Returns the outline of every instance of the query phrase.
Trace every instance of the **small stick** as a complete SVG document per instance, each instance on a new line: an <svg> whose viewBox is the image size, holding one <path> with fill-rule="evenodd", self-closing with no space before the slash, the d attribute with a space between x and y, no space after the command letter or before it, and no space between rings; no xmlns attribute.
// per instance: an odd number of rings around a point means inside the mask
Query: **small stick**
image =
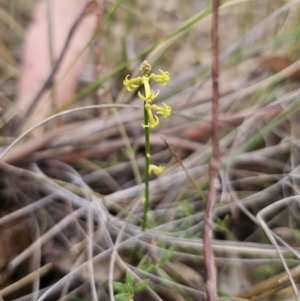
<svg viewBox="0 0 300 301"><path fill-rule="evenodd" d="M211 124L212 146L212 157L210 166L209 177L210 183L208 192L204 222L204 235L203 239L204 245L203 249L205 270L206 274L206 285L207 301L218 301L217 290L216 270L215 266L212 246L213 232L212 226L213 224L213 215L216 202L218 177L220 166L219 137L218 117L219 95L219 87L218 83L219 77L219 61L218 28L218 18L219 0L213 0L212 15L211 40L212 42L212 115Z"/></svg>

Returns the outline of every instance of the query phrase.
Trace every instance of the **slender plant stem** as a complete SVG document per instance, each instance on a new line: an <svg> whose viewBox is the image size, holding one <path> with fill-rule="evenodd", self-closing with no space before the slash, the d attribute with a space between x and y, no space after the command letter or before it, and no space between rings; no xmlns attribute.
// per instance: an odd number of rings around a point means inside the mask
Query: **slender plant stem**
<svg viewBox="0 0 300 301"><path fill-rule="evenodd" d="M143 231L145 231L147 226L147 216L150 206L150 202L149 181L149 175L150 155L150 131L149 127L144 127L145 143L145 180L144 201L145 201L144 208L143 222L142 227ZM148 115L147 111L145 107L146 101L144 104L144 125L148 125L149 121L148 120Z"/></svg>
<svg viewBox="0 0 300 301"><path fill-rule="evenodd" d="M220 166L219 137L218 117L219 101L219 86L218 82L219 78L219 67L218 22L218 11L220 3L220 0L213 0L211 36L212 46L212 117L211 121L212 149L212 158L210 166L209 177L210 182L206 206L204 221L204 261L206 276L206 285L207 301L218 301L217 290L216 270L215 266L212 246L213 232L213 214L216 202L217 194L217 185Z"/></svg>

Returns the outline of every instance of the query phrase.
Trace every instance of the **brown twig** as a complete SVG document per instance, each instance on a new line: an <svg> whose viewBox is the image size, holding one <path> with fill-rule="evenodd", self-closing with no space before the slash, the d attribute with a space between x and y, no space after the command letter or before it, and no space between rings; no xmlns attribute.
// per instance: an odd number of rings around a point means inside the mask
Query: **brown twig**
<svg viewBox="0 0 300 301"><path fill-rule="evenodd" d="M23 115L19 123L19 129L22 125L24 120L28 119L27 118L32 112L34 108L37 104L41 98L44 93L53 85L54 79L55 76L66 54L73 36L74 36L76 30L80 24L86 14L90 12L92 7L96 4L94 0L89 0L86 4L83 9L78 16L72 26L69 32L66 40L62 50L50 73L44 83L41 87Z"/></svg>
<svg viewBox="0 0 300 301"><path fill-rule="evenodd" d="M206 283L207 301L218 301L217 292L217 287L216 270L215 266L212 246L213 232L212 226L213 222L213 214L216 202L217 192L217 187L218 175L220 167L219 138L218 108L219 106L219 87L218 83L219 77L219 63L218 27L218 18L219 0L213 0L212 17L211 39L212 43L212 117L211 124L212 146L212 157L209 174L210 182L206 206L204 221L204 246L203 250L204 254L204 261L206 276Z"/></svg>

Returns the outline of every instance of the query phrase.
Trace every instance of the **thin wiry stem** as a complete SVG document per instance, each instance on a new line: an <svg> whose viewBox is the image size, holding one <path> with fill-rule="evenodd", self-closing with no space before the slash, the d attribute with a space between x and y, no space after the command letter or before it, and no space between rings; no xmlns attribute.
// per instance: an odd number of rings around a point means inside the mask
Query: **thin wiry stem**
<svg viewBox="0 0 300 301"><path fill-rule="evenodd" d="M142 228L144 232L145 231L147 226L147 216L150 206L150 202L149 181L150 179L149 175L150 155L150 131L149 127L144 127L145 143L145 191L144 196L145 200L143 220ZM149 123L147 110L144 103L144 124L147 125Z"/></svg>
<svg viewBox="0 0 300 301"><path fill-rule="evenodd" d="M218 301L217 292L217 287L216 270L214 260L212 244L213 236L213 231L212 227L213 223L213 215L216 202L217 192L217 184L220 165L219 140L218 114L219 104L219 87L218 83L219 77L219 61L218 28L218 18L219 0L213 0L212 25L211 33L212 47L212 119L211 124L212 146L212 157L209 174L210 182L206 206L204 222L204 262L206 274L206 285L207 301Z"/></svg>

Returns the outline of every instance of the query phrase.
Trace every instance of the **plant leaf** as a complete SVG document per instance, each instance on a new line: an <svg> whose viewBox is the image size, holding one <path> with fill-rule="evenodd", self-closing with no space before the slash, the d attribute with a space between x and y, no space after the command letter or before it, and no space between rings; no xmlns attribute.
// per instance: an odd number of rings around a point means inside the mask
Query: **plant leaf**
<svg viewBox="0 0 300 301"><path fill-rule="evenodd" d="M121 292L125 290L126 290L127 286L127 285L121 282L114 282L113 285L114 290L117 291L121 291Z"/></svg>
<svg viewBox="0 0 300 301"><path fill-rule="evenodd" d="M131 287L133 287L134 283L132 274L129 272L127 272L126 275L126 284Z"/></svg>
<svg viewBox="0 0 300 301"><path fill-rule="evenodd" d="M142 281L136 284L135 283L134 290L135 292L139 292L143 290L147 287L149 283L149 279L146 279Z"/></svg>
<svg viewBox="0 0 300 301"><path fill-rule="evenodd" d="M127 293L123 293L115 295L115 300L118 301L128 301L128 300L130 297L131 296Z"/></svg>

